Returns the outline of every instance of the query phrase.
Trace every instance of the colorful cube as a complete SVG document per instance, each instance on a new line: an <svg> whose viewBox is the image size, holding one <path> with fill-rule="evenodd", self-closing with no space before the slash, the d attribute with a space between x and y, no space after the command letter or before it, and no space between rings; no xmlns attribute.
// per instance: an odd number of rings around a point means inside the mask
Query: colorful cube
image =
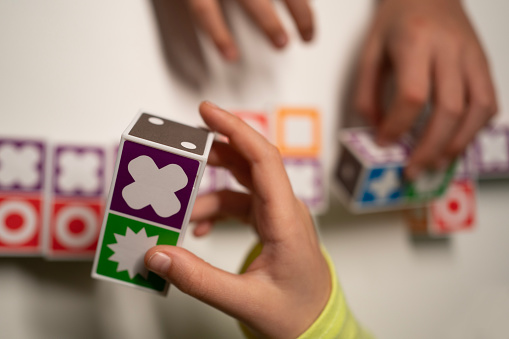
<svg viewBox="0 0 509 339"><path fill-rule="evenodd" d="M168 285L162 278L146 270L144 264L145 251L158 244L181 245L214 137L213 133L203 129L191 127L146 113L140 113L122 135L121 144L95 259L92 273L93 277L108 280L162 294L166 293Z"/></svg>
<svg viewBox="0 0 509 339"><path fill-rule="evenodd" d="M44 212L43 203L45 184L46 146L42 141L19 139L0 139L0 253L4 255L38 255L42 253L42 241Z"/></svg>
<svg viewBox="0 0 509 339"><path fill-rule="evenodd" d="M388 147L380 147L375 143L373 132L368 128L344 130L339 139L342 147L339 161L335 174L337 190L340 197L353 212L366 212L390 209L397 209L413 203L422 203L443 194L454 173L454 166L450 166L446 171L424 172L413 182L406 182L403 174L405 165L411 150L411 140L403 140Z"/></svg>
<svg viewBox="0 0 509 339"><path fill-rule="evenodd" d="M293 158L284 158L284 164L295 195L307 205L311 212L316 213L324 212L327 207L328 202L326 198L327 197L324 170L322 164L318 159L308 158L297 159Z"/></svg>
<svg viewBox="0 0 509 339"><path fill-rule="evenodd" d="M45 256L49 259L92 259L96 249L105 204L106 176L108 162L105 149L99 146L58 144L54 146L53 151L51 186L51 191L49 195L50 215L49 224L46 228Z"/></svg>

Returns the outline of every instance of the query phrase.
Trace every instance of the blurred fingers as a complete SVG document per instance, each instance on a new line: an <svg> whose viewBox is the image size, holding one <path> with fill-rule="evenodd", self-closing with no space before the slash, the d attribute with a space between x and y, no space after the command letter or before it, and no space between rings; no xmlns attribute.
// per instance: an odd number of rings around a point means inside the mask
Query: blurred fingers
<svg viewBox="0 0 509 339"><path fill-rule="evenodd" d="M411 43L406 44L401 42L395 45L391 52L391 61L395 72L396 90L395 96L388 110L387 116L384 117L378 130L377 141L380 145L387 145L399 139L403 134L409 130L421 112L428 99L430 92L431 70L431 56L430 47L426 39L417 39Z"/></svg>
<svg viewBox="0 0 509 339"><path fill-rule="evenodd" d="M464 77L461 65L461 56L460 49L453 48L439 50L435 59L434 80L435 95L432 115L423 135L411 157L406 172L407 176L413 180L423 168L444 167L448 164L444 159L445 149L449 144L461 124L465 114L465 94Z"/></svg>
<svg viewBox="0 0 509 339"><path fill-rule="evenodd" d="M232 217L244 221L248 221L250 212L251 200L251 196L247 194L233 191L223 190L223 191L208 193L197 198L191 215L191 221L195 221L199 222L204 221L227 217Z"/></svg>
<svg viewBox="0 0 509 339"><path fill-rule="evenodd" d="M311 8L308 0L285 0L286 5L295 22L301 36L304 41L308 41L312 40L314 33L314 29L313 16Z"/></svg>
<svg viewBox="0 0 509 339"><path fill-rule="evenodd" d="M468 98L468 106L465 117L460 125L456 134L447 148L444 158L448 161L452 160L462 153L475 136L477 132L489 122L497 112L497 101L493 83L490 74L488 63L480 50L476 50L466 54L464 64L465 79L467 88Z"/></svg>
<svg viewBox="0 0 509 339"><path fill-rule="evenodd" d="M237 60L239 56L239 52L225 21L219 4L217 0L188 0L189 2L190 9L199 25L202 29L212 40L220 52L226 60L231 61Z"/></svg>
<svg viewBox="0 0 509 339"><path fill-rule="evenodd" d="M288 43L288 37L276 12L271 0L239 0L247 12L253 19L258 26L263 30L265 34L272 42L275 47L282 48Z"/></svg>

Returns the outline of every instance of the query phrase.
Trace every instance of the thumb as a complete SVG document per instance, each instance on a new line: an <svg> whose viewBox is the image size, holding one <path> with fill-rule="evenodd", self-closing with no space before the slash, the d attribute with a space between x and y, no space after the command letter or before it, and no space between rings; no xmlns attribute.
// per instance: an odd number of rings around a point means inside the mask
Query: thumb
<svg viewBox="0 0 509 339"><path fill-rule="evenodd" d="M208 304L236 318L241 319L249 313L250 307L256 299L249 291L247 277L233 274L222 270L211 265L183 248L165 245L159 245L148 250L145 256L145 264L147 268L170 282L183 292Z"/></svg>

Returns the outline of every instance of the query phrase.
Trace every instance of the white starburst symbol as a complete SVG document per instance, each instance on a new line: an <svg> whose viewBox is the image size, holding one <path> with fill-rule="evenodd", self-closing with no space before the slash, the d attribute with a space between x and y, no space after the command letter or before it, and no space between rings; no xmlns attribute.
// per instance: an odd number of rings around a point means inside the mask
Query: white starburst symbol
<svg viewBox="0 0 509 339"><path fill-rule="evenodd" d="M446 171L424 171L414 182L416 190L420 193L428 193L432 192L436 190L440 187L444 180L446 175Z"/></svg>
<svg viewBox="0 0 509 339"><path fill-rule="evenodd" d="M108 259L118 263L117 272L119 272L127 270L130 278L133 279L138 273L147 280L148 272L144 264L144 257L147 250L157 245L158 235L148 237L144 228L142 228L136 235L128 226L127 228L125 236L118 234L114 234L117 243L106 245L115 253Z"/></svg>
<svg viewBox="0 0 509 339"><path fill-rule="evenodd" d="M151 205L158 216L165 218L170 217L178 212L181 207L181 203L174 193L186 187L188 180L187 176L183 169L177 164L171 164L159 169L152 159L147 156L141 156L134 159L129 163L128 168L129 172L135 181L123 189L122 195L129 207L138 210Z"/></svg>

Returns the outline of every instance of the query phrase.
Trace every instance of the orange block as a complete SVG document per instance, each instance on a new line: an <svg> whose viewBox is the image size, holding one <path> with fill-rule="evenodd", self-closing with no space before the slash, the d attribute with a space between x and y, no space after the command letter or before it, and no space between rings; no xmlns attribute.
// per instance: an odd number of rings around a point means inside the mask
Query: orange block
<svg viewBox="0 0 509 339"><path fill-rule="evenodd" d="M321 150L321 131L320 114L316 109L308 108L283 108L278 110L276 120L277 145L282 155L292 157L318 157Z"/></svg>

